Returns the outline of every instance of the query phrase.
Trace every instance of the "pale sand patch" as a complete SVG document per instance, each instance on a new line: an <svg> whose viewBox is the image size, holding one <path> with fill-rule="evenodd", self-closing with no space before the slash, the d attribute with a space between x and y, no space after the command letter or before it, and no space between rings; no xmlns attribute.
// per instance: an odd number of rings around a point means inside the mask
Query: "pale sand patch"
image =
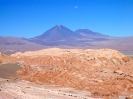
<svg viewBox="0 0 133 99"><path fill-rule="evenodd" d="M64 88L53 86L54 87L47 85L40 85L26 81L22 80L11 80L11 79L7 81L6 80L1 83L0 84L0 90L1 88L0 95L0 99L95 99L87 96L89 93L90 92L83 91L79 91L72 88ZM95 98L96 99L102 99L100 98Z"/></svg>

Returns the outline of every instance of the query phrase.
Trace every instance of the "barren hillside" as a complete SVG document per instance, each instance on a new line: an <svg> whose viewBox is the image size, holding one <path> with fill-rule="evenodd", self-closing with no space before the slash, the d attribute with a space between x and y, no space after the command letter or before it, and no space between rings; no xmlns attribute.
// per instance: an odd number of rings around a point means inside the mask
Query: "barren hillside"
<svg viewBox="0 0 133 99"><path fill-rule="evenodd" d="M115 50L107 49L92 50L92 49L85 50L81 49L65 49L53 48L51 49L47 49L36 51L22 53L20 52L11 55L12 59L16 59L16 62L23 64L23 69L20 71L18 71L19 75L23 75L23 79L41 84L47 84L60 85L60 86L76 88L76 89L90 91L92 97L102 97L106 99L108 98L112 99L112 97L114 97L127 96L132 97L133 91L133 59L124 55L119 52Z"/></svg>

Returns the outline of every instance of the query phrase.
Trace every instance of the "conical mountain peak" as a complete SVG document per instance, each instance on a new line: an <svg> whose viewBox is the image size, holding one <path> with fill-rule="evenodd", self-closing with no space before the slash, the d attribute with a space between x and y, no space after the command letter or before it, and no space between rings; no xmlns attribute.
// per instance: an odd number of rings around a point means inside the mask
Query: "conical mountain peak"
<svg viewBox="0 0 133 99"><path fill-rule="evenodd" d="M101 41L105 41L106 36L103 35L99 33L97 33L87 29L80 29L74 32L66 27L60 24L57 24L57 25L48 30L42 34L36 37L30 39L30 41L34 41L33 42L45 45L55 46L56 45L73 45L80 44L84 42L88 41L88 37L90 41L97 41L95 40L99 41L97 40Z"/></svg>
<svg viewBox="0 0 133 99"><path fill-rule="evenodd" d="M63 25L59 24L57 26L59 27Z"/></svg>
<svg viewBox="0 0 133 99"><path fill-rule="evenodd" d="M62 28L66 28L66 27L60 24L57 24L55 27L55 28L62 29ZM68 28L67 27L67 29L68 29ZM69 28L69 30L70 30L70 29Z"/></svg>
<svg viewBox="0 0 133 99"><path fill-rule="evenodd" d="M57 25L45 32L41 35L34 38L49 40L51 41L56 40L66 40L66 39L78 37L78 34L77 34L71 30L60 24Z"/></svg>
<svg viewBox="0 0 133 99"><path fill-rule="evenodd" d="M60 29L62 28L64 28L66 27L60 24L59 24L54 27Z"/></svg>

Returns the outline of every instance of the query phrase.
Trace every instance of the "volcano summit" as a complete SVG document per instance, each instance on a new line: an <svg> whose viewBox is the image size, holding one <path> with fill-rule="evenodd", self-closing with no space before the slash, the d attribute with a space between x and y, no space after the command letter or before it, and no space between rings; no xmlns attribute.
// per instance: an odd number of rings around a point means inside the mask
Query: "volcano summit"
<svg viewBox="0 0 133 99"><path fill-rule="evenodd" d="M79 29L75 31L73 31L62 25L59 24L55 26L48 30L42 34L32 38L26 38L8 37L0 37L0 51L4 53L13 53L18 51L22 52L30 50L39 50L39 49L55 47L62 48L81 48L86 49L90 48L92 49L107 48L119 50L126 50L130 51L133 50L133 44L131 43L129 43L133 41L133 36L127 37L113 37L96 32L94 32L88 29Z"/></svg>

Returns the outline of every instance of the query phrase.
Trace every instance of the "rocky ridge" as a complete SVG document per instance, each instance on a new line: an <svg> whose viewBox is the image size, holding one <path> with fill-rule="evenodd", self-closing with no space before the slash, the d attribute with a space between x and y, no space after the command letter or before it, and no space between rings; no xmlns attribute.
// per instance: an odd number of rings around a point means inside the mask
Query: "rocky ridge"
<svg viewBox="0 0 133 99"><path fill-rule="evenodd" d="M133 59L124 55L121 53L115 50L107 49L103 49L95 50L89 49L85 50L81 49L68 49L50 48L52 49L47 49L36 51L34 51L30 52L30 51L23 53L19 52L11 55L10 58L16 60L13 62L17 62L23 65L23 69L20 71L18 71L18 74L22 76L24 80L26 80L40 84L47 84L58 85L66 87L70 87L75 88L79 90L85 90L91 92L91 93L92 94L87 96L96 97L101 97L107 99L112 99L117 98L121 96L125 96L132 97L133 91L133 72L132 74L133 66ZM3 62L5 61L7 60L3 60Z"/></svg>

